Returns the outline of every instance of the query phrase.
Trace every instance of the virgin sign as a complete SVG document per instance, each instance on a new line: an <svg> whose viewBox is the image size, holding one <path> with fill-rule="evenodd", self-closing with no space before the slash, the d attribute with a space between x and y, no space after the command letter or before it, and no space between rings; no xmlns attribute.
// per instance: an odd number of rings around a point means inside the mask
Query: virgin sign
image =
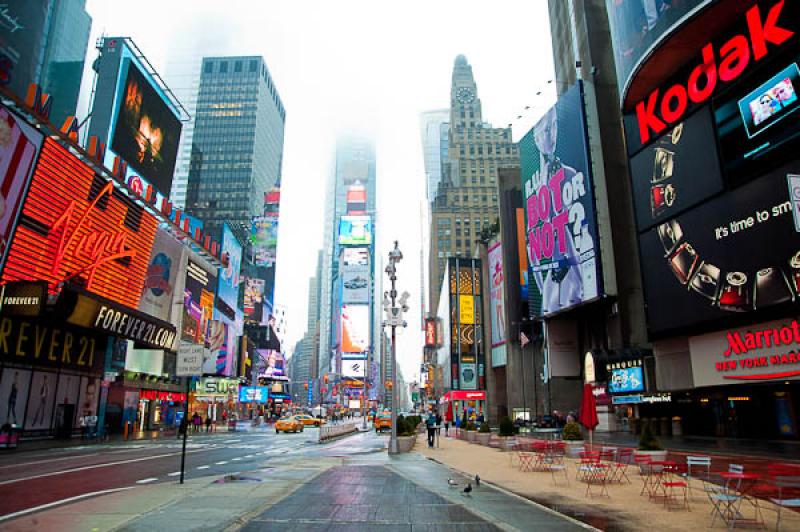
<svg viewBox="0 0 800 532"><path fill-rule="evenodd" d="M92 169L55 142L46 139L23 209L2 277L2 281L33 280L47 280L50 293L56 293L66 281L81 286L86 290L131 308L136 308L141 294L157 223L156 219L116 190L113 183L95 174Z"/></svg>

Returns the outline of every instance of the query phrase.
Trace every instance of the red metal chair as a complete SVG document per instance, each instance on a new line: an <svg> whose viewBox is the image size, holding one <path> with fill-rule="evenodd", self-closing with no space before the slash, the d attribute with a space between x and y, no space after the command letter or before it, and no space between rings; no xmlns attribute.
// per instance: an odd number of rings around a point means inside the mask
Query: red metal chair
<svg viewBox="0 0 800 532"><path fill-rule="evenodd" d="M599 463L599 453L588 451L579 451L579 461L576 473L576 480L585 480L592 471L592 467L598 463Z"/></svg>
<svg viewBox="0 0 800 532"><path fill-rule="evenodd" d="M687 481L679 480L680 468L676 466L665 466L661 473L663 477L661 483L664 495L664 501L666 509L671 509L675 504L682 499L681 507L690 510L689 503L689 486Z"/></svg>

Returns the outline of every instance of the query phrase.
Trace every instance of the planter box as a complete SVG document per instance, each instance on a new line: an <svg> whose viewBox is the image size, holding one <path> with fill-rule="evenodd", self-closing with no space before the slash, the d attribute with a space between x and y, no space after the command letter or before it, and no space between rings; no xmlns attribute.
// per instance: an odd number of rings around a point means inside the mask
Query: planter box
<svg viewBox="0 0 800 532"><path fill-rule="evenodd" d="M491 433L482 433L478 432L476 436L476 441L481 445L488 446L491 438Z"/></svg>
<svg viewBox="0 0 800 532"><path fill-rule="evenodd" d="M666 461L668 450L646 451L637 449L634 452L635 457L642 456L649 456L652 461ZM652 466L644 464L639 464L640 473L645 474L649 472L660 472L663 466Z"/></svg>
<svg viewBox="0 0 800 532"><path fill-rule="evenodd" d="M566 455L571 458L577 458L580 456L579 453L584 450L584 446L585 444L584 440L564 440L565 446Z"/></svg>
<svg viewBox="0 0 800 532"><path fill-rule="evenodd" d="M517 439L512 436L501 436L500 439L500 447L501 451L505 452L513 450L513 448L517 443Z"/></svg>
<svg viewBox="0 0 800 532"><path fill-rule="evenodd" d="M477 431L472 430L468 430L467 432L466 430L466 440L471 443L474 443L476 439Z"/></svg>
<svg viewBox="0 0 800 532"><path fill-rule="evenodd" d="M410 451L414 448L416 441L416 435L411 436L397 436L398 448L401 453Z"/></svg>

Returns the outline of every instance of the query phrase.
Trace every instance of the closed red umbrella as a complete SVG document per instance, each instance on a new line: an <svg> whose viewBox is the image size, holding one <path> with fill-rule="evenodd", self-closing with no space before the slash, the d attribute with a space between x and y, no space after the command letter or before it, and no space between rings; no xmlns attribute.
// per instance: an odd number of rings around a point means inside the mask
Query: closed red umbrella
<svg viewBox="0 0 800 532"><path fill-rule="evenodd" d="M592 445L592 434L594 429L599 423L596 406L596 402L591 383L586 383L584 386L580 410L578 418L579 423L590 431L590 445Z"/></svg>

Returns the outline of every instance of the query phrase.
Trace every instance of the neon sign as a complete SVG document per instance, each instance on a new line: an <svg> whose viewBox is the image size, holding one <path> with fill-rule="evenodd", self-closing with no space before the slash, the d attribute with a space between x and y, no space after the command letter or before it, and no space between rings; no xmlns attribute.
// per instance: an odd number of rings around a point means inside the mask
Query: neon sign
<svg viewBox="0 0 800 532"><path fill-rule="evenodd" d="M779 20L784 4L783 0L771 6L764 20L757 4L746 11L747 35L735 34L715 52L713 43L708 43L701 49L702 63L692 70L685 84L677 83L668 88L661 94L660 89L653 90L647 98L636 105L636 115L642 144L649 142L653 133L659 135L667 129L669 124L675 124L684 117L690 102L700 104L708 100L720 84L733 81L741 76L753 59L757 63L769 54L769 44L779 46L794 36L794 32L779 25Z"/></svg>
<svg viewBox="0 0 800 532"><path fill-rule="evenodd" d="M154 240L157 222L153 216L115 189L112 183L96 175L91 168L56 142L46 139L21 214L18 228L11 246L2 276L2 282L26 280L47 280L50 294L59 292L64 282L72 282L91 292L131 308L137 308L147 272L149 255Z"/></svg>

